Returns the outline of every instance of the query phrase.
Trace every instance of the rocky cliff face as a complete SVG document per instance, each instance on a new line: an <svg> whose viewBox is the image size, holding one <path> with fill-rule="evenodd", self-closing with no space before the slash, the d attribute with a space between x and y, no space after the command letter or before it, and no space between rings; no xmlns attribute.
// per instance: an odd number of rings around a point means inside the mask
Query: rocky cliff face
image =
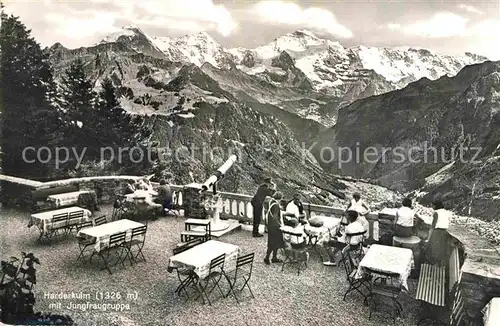
<svg viewBox="0 0 500 326"><path fill-rule="evenodd" d="M500 134L498 130L500 121L498 113L500 108L500 62L486 62L465 67L454 77L450 78L446 76L434 81L424 78L400 90L354 102L340 111L337 125L321 134L317 139L313 152L322 166L332 172L373 179L382 185L401 190L420 189L419 195L428 202L437 195L441 196L462 213L486 216L497 214L500 207L497 197L500 193L497 185L498 177L497 159L499 155ZM351 161L348 153L352 154Z"/></svg>

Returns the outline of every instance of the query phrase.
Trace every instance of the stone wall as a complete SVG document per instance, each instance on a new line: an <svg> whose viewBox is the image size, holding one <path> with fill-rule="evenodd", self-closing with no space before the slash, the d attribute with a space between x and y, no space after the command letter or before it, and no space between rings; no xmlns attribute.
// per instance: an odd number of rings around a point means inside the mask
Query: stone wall
<svg viewBox="0 0 500 326"><path fill-rule="evenodd" d="M473 319L481 318L481 309L494 297L500 297L500 255L496 248L492 246L488 240L477 235L468 230L463 226L452 224L448 230L450 246L459 246L462 276L461 281L461 288L463 292L466 312ZM34 189L47 189L72 185L77 185L80 190L87 189L95 190L101 203L108 203L113 201L117 192L126 183L136 181L140 176L105 176L101 177L95 177L68 179L42 183L34 183L29 180L19 179L19 180L0 178L2 189L2 200L7 197L15 203L30 198ZM377 230L378 236L383 236L392 226L393 216L392 212L384 213L379 214L375 213L369 215L369 219L377 223ZM426 239L433 218L429 216L424 216L416 223L416 233L421 239Z"/></svg>
<svg viewBox="0 0 500 326"><path fill-rule="evenodd" d="M0 180L0 201L3 206L9 206L30 207L32 204L32 191L36 189L35 187L23 183L11 182L13 181Z"/></svg>
<svg viewBox="0 0 500 326"><path fill-rule="evenodd" d="M47 182L38 182L25 179L11 177L0 175L0 183L1 187L0 198L2 205L9 206L18 206L22 208L32 208L40 194L47 193L57 193L57 188L68 189L72 186L76 189L83 190L95 190L99 200L102 203L112 203L118 191L120 191L125 183L133 182L142 177L136 176L105 176L67 179ZM45 200L45 198L38 198L38 200ZM66 191L62 190L59 193Z"/></svg>
<svg viewBox="0 0 500 326"><path fill-rule="evenodd" d="M92 177L68 179L44 183L44 187L52 187L72 185L77 185L80 190L95 190L100 203L110 203L114 201L115 197L123 188L126 183L132 183L141 178L138 176L102 176L100 177Z"/></svg>
<svg viewBox="0 0 500 326"><path fill-rule="evenodd" d="M488 302L494 297L500 297L500 255L496 248L491 245L489 241L458 225L451 225L449 229L450 240L455 244L458 244L464 253L461 260L463 259L461 282L460 283L467 313L471 319L476 320L482 317L481 311Z"/></svg>
<svg viewBox="0 0 500 326"><path fill-rule="evenodd" d="M0 174L0 202L5 206L12 206L29 207L32 203L32 191L43 184L42 182L26 179L9 176Z"/></svg>

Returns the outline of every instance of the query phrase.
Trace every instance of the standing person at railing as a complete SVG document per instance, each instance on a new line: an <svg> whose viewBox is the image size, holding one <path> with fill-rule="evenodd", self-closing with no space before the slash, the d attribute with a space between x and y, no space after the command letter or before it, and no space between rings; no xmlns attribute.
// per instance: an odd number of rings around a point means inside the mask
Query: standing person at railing
<svg viewBox="0 0 500 326"><path fill-rule="evenodd" d="M402 200L402 206L396 211L396 215L394 221L394 236L401 237L410 237L413 235L413 231L415 216L415 212L412 208L412 200L407 197Z"/></svg>
<svg viewBox="0 0 500 326"><path fill-rule="evenodd" d="M259 186L256 192L251 201L251 203L253 210L253 237L263 237L263 235L259 233L259 226L262 220L262 214L264 202L267 196L271 196L276 192L276 187L271 178L264 178L264 182Z"/></svg>
<svg viewBox="0 0 500 326"><path fill-rule="evenodd" d="M361 199L361 195L357 192L355 192L347 208L346 207L346 212L351 211L356 211L358 214L358 221L362 224L366 231L368 231L369 225L369 224L366 218L366 215L371 211L368 205ZM345 227L345 221L342 221Z"/></svg>
<svg viewBox="0 0 500 326"><path fill-rule="evenodd" d="M433 203L434 214L433 215L433 221L428 237L425 243L425 258L428 263L433 264L437 264L442 266L446 263L447 255L447 230L451 221L452 213L444 208L443 202L440 200L435 200Z"/></svg>
<svg viewBox="0 0 500 326"><path fill-rule="evenodd" d="M348 206L345 211L347 211L346 212L350 210L358 212L359 215L365 215L370 212L370 209L368 205L361 199L361 195L357 192L355 192Z"/></svg>

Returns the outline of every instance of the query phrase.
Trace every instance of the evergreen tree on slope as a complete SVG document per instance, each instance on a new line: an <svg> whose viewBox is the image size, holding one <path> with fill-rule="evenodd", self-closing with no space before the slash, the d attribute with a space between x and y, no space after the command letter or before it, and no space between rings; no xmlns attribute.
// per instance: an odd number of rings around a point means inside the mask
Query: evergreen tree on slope
<svg viewBox="0 0 500 326"><path fill-rule="evenodd" d="M42 164L39 160L31 161L36 157L33 150L24 152L28 147L38 148L46 146L52 149L57 145L58 140L57 131L60 126L59 112L50 102L48 96L55 88L52 73L47 57L43 52L38 43L31 37L30 32L20 20L16 17L5 13L2 5L0 33L0 108L2 119L1 135L2 159L2 173L10 175L32 178L44 178L48 177L53 167L53 160ZM23 152L27 155L23 159ZM43 160L47 158L45 153Z"/></svg>
<svg viewBox="0 0 500 326"><path fill-rule="evenodd" d="M135 139L135 134L130 116L122 109L116 95L117 91L110 78L105 78L101 84L102 89L99 94L99 101L96 113L97 117L96 122L96 131L98 129L101 146L107 146L115 148L122 147L133 146Z"/></svg>
<svg viewBox="0 0 500 326"><path fill-rule="evenodd" d="M85 150L85 159L92 159L98 158L100 151L99 137L95 126L96 122L95 111L96 94L93 90L92 82L87 77L84 70L84 64L82 60L78 59L71 63L70 67L66 70L61 83L61 103L64 114L65 127L64 129L66 137L65 138L66 146L76 149L81 154Z"/></svg>

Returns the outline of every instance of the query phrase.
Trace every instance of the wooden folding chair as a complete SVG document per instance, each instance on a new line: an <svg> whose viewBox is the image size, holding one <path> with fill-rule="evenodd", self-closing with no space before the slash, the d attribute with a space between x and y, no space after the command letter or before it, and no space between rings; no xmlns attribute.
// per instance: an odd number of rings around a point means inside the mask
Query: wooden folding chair
<svg viewBox="0 0 500 326"><path fill-rule="evenodd" d="M243 284L240 289L236 290L239 292L243 291L244 288L247 287L252 297L255 298L249 284L252 274L254 257L255 253L249 253L251 254L244 255L237 258L236 267L235 271L229 272L223 272L229 284L230 288L229 292L224 296L227 296L232 293L238 303L240 302L238 299L234 289L238 280L242 280Z"/></svg>
<svg viewBox="0 0 500 326"><path fill-rule="evenodd" d="M94 219L94 226L97 226L102 225L107 223L106 215L105 215L98 217Z"/></svg>
<svg viewBox="0 0 500 326"><path fill-rule="evenodd" d="M42 237L44 237L48 240L52 238L54 235L58 234L58 231L67 227L68 219L68 213L62 213L58 214L54 214L52 219L50 223L51 224L50 228L48 228L47 232L44 232L42 228L41 233L38 239L41 240ZM64 224L60 226L54 226L54 225L65 222L64 223Z"/></svg>
<svg viewBox="0 0 500 326"><path fill-rule="evenodd" d="M176 268L176 272L180 283L174 291L180 296L182 291L184 290L188 299L189 299L189 295L186 289L194 280L196 277L195 273L191 269L185 268ZM204 238L195 238L173 249L173 254L176 255L188 250L204 242Z"/></svg>
<svg viewBox="0 0 500 326"><path fill-rule="evenodd" d="M133 229L132 228L131 239L124 244L128 247L128 252L130 255L130 259L131 263L138 263L137 259L139 255L142 257L143 261L147 261L142 252L145 241L147 229L147 225L143 225L145 226L140 226ZM133 247L137 247L137 251L134 253L132 250Z"/></svg>
<svg viewBox="0 0 500 326"><path fill-rule="evenodd" d="M84 263L86 263L85 256L85 252L86 252L88 248L90 248L96 244L96 240L95 238L89 239L82 237L77 237L80 253L78 257L77 256L77 261L81 261L80 260ZM90 257L89 255L89 262L91 260L93 253Z"/></svg>
<svg viewBox="0 0 500 326"><path fill-rule="evenodd" d="M217 287L223 298L225 295L220 286L219 283L223 276L224 272L225 254L223 254L211 260L208 276L202 280L196 279L195 285L197 290L203 301L205 304L205 297L209 304L211 306L210 295L216 287ZM209 289L208 287L211 282L212 285Z"/></svg>
<svg viewBox="0 0 500 326"><path fill-rule="evenodd" d="M78 257L77 256L77 261L83 260L84 264L85 262L85 251L89 248L96 243L96 239L87 239L86 237L82 236L79 237L78 234L82 229L86 228L93 227L93 221L89 220L91 221L87 221L81 222L75 225L76 232L77 234L77 239L80 251L80 253Z"/></svg>
<svg viewBox="0 0 500 326"><path fill-rule="evenodd" d="M123 253L124 249L127 252L128 248L122 244L125 242L126 236L126 232L121 232L116 234L111 235L108 246L100 250L97 254L103 261L105 265L102 269L106 269L111 275L112 273L110 267L113 267L121 263L124 269L126 268L124 262L125 258L122 258ZM120 254L114 264L110 265L109 261L111 254L115 250L120 250Z"/></svg>
<svg viewBox="0 0 500 326"><path fill-rule="evenodd" d="M304 234L300 233L296 233L282 229L281 232L282 232L283 240L287 245L285 248L281 248L284 255L284 259L282 265L281 271L283 271L286 265L297 265L297 275L300 275L300 272L308 267L307 263L309 258L309 254L306 246L299 248L293 248L291 241L292 237L295 237L299 243L300 238L304 237ZM307 243L303 243L306 245Z"/></svg>
<svg viewBox="0 0 500 326"><path fill-rule="evenodd" d="M176 255L189 249L193 248L193 247L202 243L205 242L206 239L201 237L197 238L194 238L178 246L173 249L173 254Z"/></svg>
<svg viewBox="0 0 500 326"><path fill-rule="evenodd" d="M85 228L93 227L94 226L93 221L90 220L88 221L81 222L75 225L75 230L76 228L77 233L81 230Z"/></svg>
<svg viewBox="0 0 500 326"><path fill-rule="evenodd" d="M396 273L390 273L370 270L369 268L366 268L368 274L372 276L369 298L371 299L369 320L371 318L372 314L377 308L377 301L375 300L375 296L383 297L381 301L385 304L390 305L392 309L391 314L394 325L396 322L396 318L402 316L403 309L401 305L398 301L399 294L401 293L401 285L399 281L399 275Z"/></svg>
<svg viewBox="0 0 500 326"><path fill-rule="evenodd" d="M347 295L352 292L355 291L361 294L364 298L365 305L367 302L370 290L370 284L368 278L369 277L357 278L356 277L357 270L349 254L349 250L342 250L342 261L346 274L346 278L349 284L348 288L344 294L343 299L345 301ZM366 294L361 291L362 287L368 290L368 293Z"/></svg>
<svg viewBox="0 0 500 326"><path fill-rule="evenodd" d="M75 230L78 228L76 228L79 223L76 221L83 219L84 215L84 211L82 210L80 211L70 212L68 216L68 221L66 231L67 233L71 233L74 228Z"/></svg>

